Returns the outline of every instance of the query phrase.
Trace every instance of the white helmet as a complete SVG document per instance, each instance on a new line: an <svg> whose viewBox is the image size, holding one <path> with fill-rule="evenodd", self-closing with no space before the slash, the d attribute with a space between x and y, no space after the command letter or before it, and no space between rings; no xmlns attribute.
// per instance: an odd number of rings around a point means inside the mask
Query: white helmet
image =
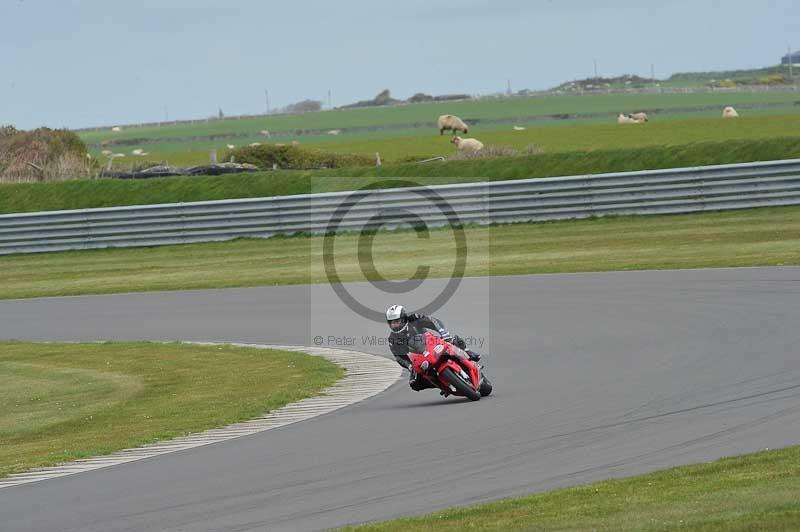
<svg viewBox="0 0 800 532"><path fill-rule="evenodd" d="M406 331L408 327L408 320L406 311L402 305L391 305L386 312L386 317L387 323L393 332L398 333Z"/></svg>

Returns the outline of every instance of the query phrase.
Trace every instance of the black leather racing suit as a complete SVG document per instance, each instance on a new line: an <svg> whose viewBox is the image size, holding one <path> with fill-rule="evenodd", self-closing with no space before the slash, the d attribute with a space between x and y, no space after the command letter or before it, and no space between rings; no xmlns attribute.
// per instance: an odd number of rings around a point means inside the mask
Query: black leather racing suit
<svg viewBox="0 0 800 532"><path fill-rule="evenodd" d="M409 384L414 391L435 387L428 380L416 374L413 370L408 354L410 350L408 343L415 335L423 333L427 329L438 331L442 337L468 353L475 360L480 359L476 354L466 349L466 343L459 337L448 333L443 322L434 317L421 314L408 314L408 327L403 332L391 332L388 339L391 351L397 362L411 372Z"/></svg>

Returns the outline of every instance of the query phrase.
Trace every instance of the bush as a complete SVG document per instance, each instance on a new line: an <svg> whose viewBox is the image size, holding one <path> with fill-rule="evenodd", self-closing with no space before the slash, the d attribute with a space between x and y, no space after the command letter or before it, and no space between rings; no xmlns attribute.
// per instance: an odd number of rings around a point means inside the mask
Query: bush
<svg viewBox="0 0 800 532"><path fill-rule="evenodd" d="M384 89L376 95L374 99L361 101L352 104L341 106L342 109L364 107L383 106L401 103L402 101L392 98L389 89Z"/></svg>
<svg viewBox="0 0 800 532"><path fill-rule="evenodd" d="M230 161L232 157L237 163L249 163L265 169L273 168L306 170L324 168L337 168L363 166L372 166L376 162L370 158L360 155L329 152L317 149L309 149L291 145L265 144L257 146L247 146L235 148L229 152L226 160Z"/></svg>
<svg viewBox="0 0 800 532"><path fill-rule="evenodd" d="M439 102L443 101L462 100L468 100L473 98L467 94L447 94L445 95L441 95L433 97L433 100Z"/></svg>
<svg viewBox="0 0 800 532"><path fill-rule="evenodd" d="M471 96L467 94L449 94L434 96L423 93L416 93L406 101L409 103L434 102L442 102L464 100L471 99Z"/></svg>
<svg viewBox="0 0 800 532"><path fill-rule="evenodd" d="M95 166L88 160L86 146L75 133L65 129L57 130L42 128L31 131L19 131L11 126L0 127L0 181L7 182L30 181L47 181L82 178L92 175Z"/></svg>
<svg viewBox="0 0 800 532"><path fill-rule="evenodd" d="M410 103L414 103L429 102L434 101L434 97L428 94L422 93L416 93L407 100Z"/></svg>
<svg viewBox="0 0 800 532"><path fill-rule="evenodd" d="M297 113L314 112L322 110L322 102L320 101L307 99L284 107L283 112L288 113Z"/></svg>

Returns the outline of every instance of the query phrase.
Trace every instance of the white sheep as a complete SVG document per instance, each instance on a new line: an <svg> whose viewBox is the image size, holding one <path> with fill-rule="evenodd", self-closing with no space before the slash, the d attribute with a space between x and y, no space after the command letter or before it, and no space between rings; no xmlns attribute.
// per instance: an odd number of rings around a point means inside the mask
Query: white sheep
<svg viewBox="0 0 800 532"><path fill-rule="evenodd" d="M519 126L513 126L513 130L516 131L522 131L526 129L525 127Z"/></svg>
<svg viewBox="0 0 800 532"><path fill-rule="evenodd" d="M118 132L122 130L122 127L118 126L115 126L110 129L114 132Z"/></svg>
<svg viewBox="0 0 800 532"><path fill-rule="evenodd" d="M627 116L623 114L619 114L618 118L617 119L618 124L638 124L641 123L630 116Z"/></svg>
<svg viewBox="0 0 800 532"><path fill-rule="evenodd" d="M228 144L226 145L229 150L231 150L235 148L235 145L231 144Z"/></svg>
<svg viewBox="0 0 800 532"><path fill-rule="evenodd" d="M639 112L628 116L640 123L644 122L648 122L649 119L647 114L644 112Z"/></svg>
<svg viewBox="0 0 800 532"><path fill-rule="evenodd" d="M469 133L467 124L458 117L454 115L447 114L439 117L437 122L440 135L443 135L445 130L450 130L454 134L459 131L461 131L465 134Z"/></svg>
<svg viewBox="0 0 800 532"><path fill-rule="evenodd" d="M263 136L267 138L270 138L271 136L270 132L267 130L262 130L259 132L261 136Z"/></svg>
<svg viewBox="0 0 800 532"><path fill-rule="evenodd" d="M256 147L261 145L262 144L258 142L254 142L249 144L250 147Z"/></svg>
<svg viewBox="0 0 800 532"><path fill-rule="evenodd" d="M451 139L451 143L455 144L459 152L473 153L481 150L485 146L481 142L476 139L472 138L468 138L464 139L459 136L456 136Z"/></svg>
<svg viewBox="0 0 800 532"><path fill-rule="evenodd" d="M737 112L734 108L730 106L726 106L723 110L722 115L723 118L735 118L739 116Z"/></svg>
<svg viewBox="0 0 800 532"><path fill-rule="evenodd" d="M335 129L333 130L329 130L327 133L327 134L332 135L338 135L342 132L341 131L340 129Z"/></svg>

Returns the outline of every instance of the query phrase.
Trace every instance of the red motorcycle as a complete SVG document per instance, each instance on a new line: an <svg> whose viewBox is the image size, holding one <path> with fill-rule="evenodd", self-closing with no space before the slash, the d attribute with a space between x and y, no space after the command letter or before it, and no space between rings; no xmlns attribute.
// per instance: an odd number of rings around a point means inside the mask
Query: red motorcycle
<svg viewBox="0 0 800 532"><path fill-rule="evenodd" d="M436 331L428 330L422 334L416 335L409 344L410 349L408 356L412 364L413 370L440 389L445 397L449 395L464 396L473 401L477 401L483 396L488 396L492 390L492 385L482 372L481 366L469 359L468 355L461 349L443 339Z"/></svg>

